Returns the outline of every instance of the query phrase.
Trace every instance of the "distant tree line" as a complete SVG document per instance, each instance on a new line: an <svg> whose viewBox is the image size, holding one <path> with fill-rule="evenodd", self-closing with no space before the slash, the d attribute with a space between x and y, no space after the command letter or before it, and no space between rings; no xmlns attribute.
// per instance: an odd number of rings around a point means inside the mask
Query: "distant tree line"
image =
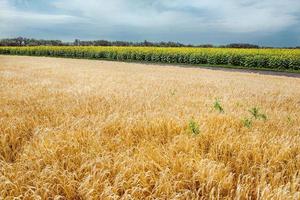
<svg viewBox="0 0 300 200"><path fill-rule="evenodd" d="M249 44L245 43L247 44L239 43L231 43L233 44L224 45L226 46L222 46L220 47L229 48L260 48L260 47L259 45Z"/></svg>
<svg viewBox="0 0 300 200"><path fill-rule="evenodd" d="M74 42L64 42L60 40L44 40L32 39L20 37L16 38L2 39L0 41L0 46L146 46L167 47L214 47L214 46L210 44L198 45L192 45L190 44L188 45L176 42L150 42L146 40L142 42L138 42L116 41L99 40L87 41L82 41L78 39L75 39Z"/></svg>
<svg viewBox="0 0 300 200"><path fill-rule="evenodd" d="M143 42L135 42L117 41L98 40L90 41L81 41L77 39L70 45L81 46L148 46L167 47L177 47L194 46L192 45L187 45L176 42L150 42L146 40Z"/></svg>
<svg viewBox="0 0 300 200"><path fill-rule="evenodd" d="M115 41L99 40L87 41L83 41L76 39L72 42L64 42L60 40L50 40L36 39L32 39L21 37L15 38L0 39L0 46L142 46L165 47L193 47L212 48L216 47L223 48L257 48L255 49L262 48L274 48L272 47L262 47L258 45L245 43L232 43L232 44L216 46L211 44L191 45L193 44L184 44L177 42L150 42L146 40L142 42L137 42ZM284 47L287 48L295 48L300 49L300 46L296 47Z"/></svg>
<svg viewBox="0 0 300 200"><path fill-rule="evenodd" d="M0 41L0 46L62 46L66 44L59 40L44 40L32 39L20 37L16 38L2 39Z"/></svg>

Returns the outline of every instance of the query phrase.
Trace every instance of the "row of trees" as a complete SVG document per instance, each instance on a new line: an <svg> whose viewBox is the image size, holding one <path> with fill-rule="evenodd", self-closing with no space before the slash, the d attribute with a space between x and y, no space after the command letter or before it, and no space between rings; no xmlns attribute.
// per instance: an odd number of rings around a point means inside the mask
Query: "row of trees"
<svg viewBox="0 0 300 200"><path fill-rule="evenodd" d="M272 48L270 47L261 47L257 45L250 44L244 43L235 43L226 45L216 46L209 44L196 45L177 43L179 42L150 42L146 40L143 42L137 42L115 41L100 40L86 41L82 41L78 39L75 39L74 42L64 42L60 40L48 40L32 39L20 37L16 38L0 39L0 46L144 46L167 47L195 47L210 48L214 47L225 48ZM289 48L300 48L300 47L286 47Z"/></svg>
<svg viewBox="0 0 300 200"><path fill-rule="evenodd" d="M209 44L201 45L188 45L176 42L150 42L146 40L143 42L137 42L115 41L99 40L87 41L82 41L78 39L75 39L74 42L64 42L60 40L44 40L32 39L20 37L16 38L2 39L0 41L0 46L146 46L167 47L212 47L214 46Z"/></svg>
<svg viewBox="0 0 300 200"><path fill-rule="evenodd" d="M210 44L198 45L194 45L188 44L188 45L177 42L150 42L146 40L142 42L135 42L117 41L98 40L90 41L81 41L77 39L76 39L73 44L73 45L82 46L146 46L165 47L214 47L214 46Z"/></svg>
<svg viewBox="0 0 300 200"><path fill-rule="evenodd" d="M2 39L0 41L0 46L43 46L62 46L66 44L59 40L44 40L32 39L20 37L16 38Z"/></svg>

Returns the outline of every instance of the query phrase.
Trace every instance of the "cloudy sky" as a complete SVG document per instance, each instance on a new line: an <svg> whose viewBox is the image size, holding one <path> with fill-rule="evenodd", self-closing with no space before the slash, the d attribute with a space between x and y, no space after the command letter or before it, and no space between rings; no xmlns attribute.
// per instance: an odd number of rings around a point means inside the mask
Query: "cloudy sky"
<svg viewBox="0 0 300 200"><path fill-rule="evenodd" d="M184 43L203 44L203 43L222 44L239 42L273 46L300 46L300 0L0 0L0 38L21 36L45 39L59 39L67 41L72 41L76 38L83 40L99 39L114 40L139 41L147 40L152 41L176 41Z"/></svg>

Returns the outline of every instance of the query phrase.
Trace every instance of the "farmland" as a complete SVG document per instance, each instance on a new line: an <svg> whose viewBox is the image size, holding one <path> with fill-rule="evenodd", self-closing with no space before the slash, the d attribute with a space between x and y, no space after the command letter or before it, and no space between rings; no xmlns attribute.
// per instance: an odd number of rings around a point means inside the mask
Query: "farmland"
<svg viewBox="0 0 300 200"><path fill-rule="evenodd" d="M240 67L254 69L264 69L282 71L289 71L300 72L300 49L244 49L222 48L172 48L150 47L105 47L65 46L61 47L49 46L35 46L33 47L0 47L0 54L17 55L46 56L55 57L82 58L104 60L131 61L143 62L162 63L197 65Z"/></svg>
<svg viewBox="0 0 300 200"><path fill-rule="evenodd" d="M215 71L204 69L105 61L21 56L0 56L0 198L45 199L197 199L300 199L300 115L300 79L296 78L235 72ZM109 51L118 59L120 55L128 55L128 48L100 47L65 47L61 48L47 47L33 47L31 48L1 48L1 52L20 55L44 55L60 57L86 57L102 55ZM289 63L300 58L298 50L266 50L271 52L275 59L286 56ZM156 49L159 56L171 51L170 55L181 54L175 49ZM264 57L265 50L245 50L249 54L257 56L256 51L260 51L260 56ZM147 54L148 49L133 48ZM215 49L202 50L210 55ZM245 52L232 49L224 52Z"/></svg>

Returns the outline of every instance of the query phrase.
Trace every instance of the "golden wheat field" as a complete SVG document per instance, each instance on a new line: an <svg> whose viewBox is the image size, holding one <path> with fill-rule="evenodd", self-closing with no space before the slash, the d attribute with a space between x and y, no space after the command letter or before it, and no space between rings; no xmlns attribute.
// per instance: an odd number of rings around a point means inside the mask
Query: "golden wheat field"
<svg viewBox="0 0 300 200"><path fill-rule="evenodd" d="M242 199L300 199L300 79L296 78L191 68L102 61L34 57L0 56L0 199Z"/></svg>

